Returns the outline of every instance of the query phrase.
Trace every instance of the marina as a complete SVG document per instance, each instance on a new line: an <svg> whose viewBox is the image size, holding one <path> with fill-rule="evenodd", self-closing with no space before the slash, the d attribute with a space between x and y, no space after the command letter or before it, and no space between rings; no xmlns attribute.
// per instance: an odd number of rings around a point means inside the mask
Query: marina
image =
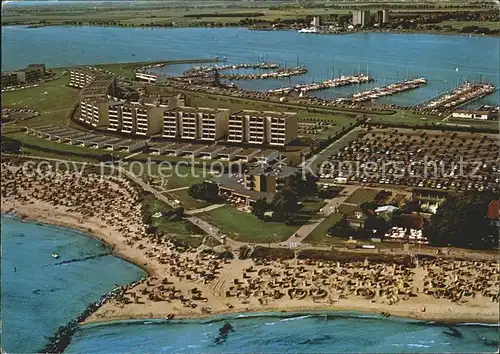
<svg viewBox="0 0 500 354"><path fill-rule="evenodd" d="M203 66L197 66L184 71L183 76L187 77L192 76L199 76L208 73L216 71L232 70L247 69L260 69L264 70L275 69L281 68L279 64L270 62L264 62L262 63L250 63L228 64L223 65Z"/></svg>
<svg viewBox="0 0 500 354"><path fill-rule="evenodd" d="M353 94L349 100L352 102L363 102L376 99L381 97L393 95L402 92L419 88L421 86L427 84L427 78L418 78L416 79L412 79L401 82L399 82L384 86L375 88L358 93Z"/></svg>
<svg viewBox="0 0 500 354"><path fill-rule="evenodd" d="M449 109L460 106L483 97L492 93L495 91L495 87L489 83L484 83L476 84L467 82L450 91L441 95L436 99L431 101L425 105L426 108Z"/></svg>
<svg viewBox="0 0 500 354"><path fill-rule="evenodd" d="M348 76L340 76L342 77L327 80L317 83L302 84L298 84L292 87L287 87L275 89L268 90L267 93L280 94L289 94L294 91L296 92L305 93L311 91L322 90L337 87L357 84L366 83L374 81L373 77L363 74Z"/></svg>
<svg viewBox="0 0 500 354"><path fill-rule="evenodd" d="M308 69L302 66L298 66L293 68L280 68L274 71L265 73L251 74L220 74L218 77L231 80L246 80L265 79L269 79L286 78L294 76L299 76L307 73Z"/></svg>

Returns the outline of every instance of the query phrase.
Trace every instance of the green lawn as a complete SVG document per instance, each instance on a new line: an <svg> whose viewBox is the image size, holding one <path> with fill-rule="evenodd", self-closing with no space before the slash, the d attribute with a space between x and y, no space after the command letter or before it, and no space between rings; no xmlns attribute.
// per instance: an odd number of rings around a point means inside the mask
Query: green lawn
<svg viewBox="0 0 500 354"><path fill-rule="evenodd" d="M339 212L345 215L348 215L352 213L357 207L358 206L346 204L341 203L338 208Z"/></svg>
<svg viewBox="0 0 500 354"><path fill-rule="evenodd" d="M28 107L39 112L40 116L34 118L22 123L22 125L39 125L43 123L64 123L74 103L78 101L79 97L79 90L65 86L69 83L69 75L62 75L63 70L54 70L62 77L52 81L40 83L39 87L25 89L23 90L2 93L1 98L2 106L18 108L23 107Z"/></svg>
<svg viewBox="0 0 500 354"><path fill-rule="evenodd" d="M225 234L232 239L244 242L255 243L282 242L289 238L297 229L297 226L289 226L283 223L277 222L266 222L259 219L249 213L242 212L230 206L225 206L205 213L199 214L198 216L210 223L215 225Z"/></svg>
<svg viewBox="0 0 500 354"><path fill-rule="evenodd" d="M327 232L330 228L334 226L343 218L343 214L339 213L332 213L320 223L304 240L304 243L315 244L326 244L341 243L344 241L341 238L328 236Z"/></svg>
<svg viewBox="0 0 500 354"><path fill-rule="evenodd" d="M206 201L198 200L197 200L190 196L187 189L183 190L181 190L168 193L164 193L172 199L176 199L182 202L182 206L187 210L194 209L198 209L211 205L211 203Z"/></svg>
<svg viewBox="0 0 500 354"><path fill-rule="evenodd" d="M373 201L378 192L378 190L374 189L370 189L360 188L362 189L358 189L351 195L348 198L345 202L347 203L360 205L361 204L368 201Z"/></svg>
<svg viewBox="0 0 500 354"><path fill-rule="evenodd" d="M189 246L193 247L197 247L201 245L204 237L206 235L205 232L190 222L184 219L176 221L172 221L167 217L162 217L158 218L151 218L152 225L157 227L159 231L171 236ZM143 202L143 212L149 215L153 215L157 212L164 212L172 209L170 206L150 195L145 195Z"/></svg>
<svg viewBox="0 0 500 354"><path fill-rule="evenodd" d="M323 201L306 201L302 202L302 207L300 211L301 213L305 213L312 214L312 215L317 214L320 210L320 209L324 207L327 203Z"/></svg>

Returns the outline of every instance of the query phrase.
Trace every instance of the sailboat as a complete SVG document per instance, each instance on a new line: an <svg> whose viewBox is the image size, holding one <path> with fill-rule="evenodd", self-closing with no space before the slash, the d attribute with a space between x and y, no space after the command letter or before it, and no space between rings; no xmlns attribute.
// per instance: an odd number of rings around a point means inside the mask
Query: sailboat
<svg viewBox="0 0 500 354"><path fill-rule="evenodd" d="M458 66L457 68L456 66L455 71L458 72L459 70Z"/></svg>

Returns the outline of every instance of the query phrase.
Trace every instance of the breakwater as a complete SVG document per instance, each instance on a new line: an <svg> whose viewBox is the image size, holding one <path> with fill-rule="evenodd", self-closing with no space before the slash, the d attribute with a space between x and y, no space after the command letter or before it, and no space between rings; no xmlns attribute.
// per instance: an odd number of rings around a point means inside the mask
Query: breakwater
<svg viewBox="0 0 500 354"><path fill-rule="evenodd" d="M75 258L59 262L55 263L55 265L69 264L70 263L79 262L83 261L97 258L107 256L113 254L110 252L106 252L101 254L85 257L81 258Z"/></svg>
<svg viewBox="0 0 500 354"><path fill-rule="evenodd" d="M73 320L69 321L66 325L58 327L54 335L49 338L49 343L42 348L39 352L46 353L62 353L71 342L71 338L78 328L79 324L86 320L91 315L107 302L112 299L122 297L127 290L136 286L144 282L146 278L136 281L124 286L116 287L111 291L101 296L101 297L98 301L88 304L85 310Z"/></svg>
<svg viewBox="0 0 500 354"><path fill-rule="evenodd" d="M276 69L280 68L279 64L274 63L270 62L266 62L262 63L250 63L228 64L223 65L203 66L197 66L184 71L183 76L198 76L206 74L211 72L218 71L230 70L247 69L264 69L262 70L271 69Z"/></svg>
<svg viewBox="0 0 500 354"><path fill-rule="evenodd" d="M394 94L419 88L421 86L427 84L427 80L424 78L419 78L415 79L412 79L401 82L399 82L384 86L375 88L361 92L353 94L349 101L354 102L363 102L382 97L387 96L394 95Z"/></svg>

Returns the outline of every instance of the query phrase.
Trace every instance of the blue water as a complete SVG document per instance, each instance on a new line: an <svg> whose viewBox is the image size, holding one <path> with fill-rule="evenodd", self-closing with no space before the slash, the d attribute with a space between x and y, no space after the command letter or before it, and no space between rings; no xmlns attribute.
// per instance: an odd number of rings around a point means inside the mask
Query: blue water
<svg viewBox="0 0 500 354"><path fill-rule="evenodd" d="M496 352L494 343L498 343L498 327L478 326L454 326L462 335L461 339L447 335L442 331L450 331L446 326L401 319L382 319L378 316L349 313L309 314L285 314L272 313L241 316L235 315L224 318L233 326L234 331L228 334L226 342L219 345L213 344L224 321L220 317L209 320L175 321L170 322L162 321L118 322L85 326L77 332L67 350L68 353L100 353L117 352L140 353L184 353L201 352L205 353L242 352L305 352L310 353L331 352ZM487 345L483 337L492 344Z"/></svg>
<svg viewBox="0 0 500 354"><path fill-rule="evenodd" d="M335 76L367 72L376 79L374 83L320 91L314 94L323 97L342 97L375 86L379 86L409 77L427 77L430 81L428 85L419 89L378 100L378 102L411 105L425 101L443 91L451 88L464 80L474 81L487 80L500 87L498 59L500 44L498 37L477 37L419 34L363 33L343 35L306 35L291 31L253 31L243 28L184 28L174 29L158 28L50 27L32 28L10 26L2 28L2 70L17 69L34 62L41 62L50 67L103 63L174 59L227 57L228 63L270 61L289 66L295 66L297 62L309 68L309 74L289 79L255 80L239 81L235 84L248 89L261 90L326 79ZM497 104L500 100L497 92L476 103Z"/></svg>
<svg viewBox="0 0 500 354"><path fill-rule="evenodd" d="M114 284L125 284L139 279L146 274L139 268L114 256L104 256L88 260L61 265L54 264L69 259L99 255L107 252L100 242L74 230L20 221L19 219L1 216L2 252L1 273L2 348L9 352L34 352L42 348L46 341L46 337L52 336L56 328L67 323L84 310L87 304L98 300L102 294L111 290ZM54 260L51 253L56 253L61 257Z"/></svg>

